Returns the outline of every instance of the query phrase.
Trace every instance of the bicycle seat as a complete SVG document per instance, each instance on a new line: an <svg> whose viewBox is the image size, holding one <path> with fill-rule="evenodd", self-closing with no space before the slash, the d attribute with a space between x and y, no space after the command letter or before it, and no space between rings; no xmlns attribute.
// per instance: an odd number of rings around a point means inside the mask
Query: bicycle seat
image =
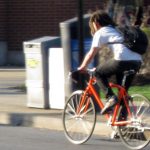
<svg viewBox="0 0 150 150"><path fill-rule="evenodd" d="M123 72L124 75L122 80L122 84L120 85L124 86L126 81L127 76L131 75L136 73L136 71L132 69L133 70L128 70Z"/></svg>
<svg viewBox="0 0 150 150"><path fill-rule="evenodd" d="M135 74L136 72L136 71L132 69L133 70L130 70L124 71L124 75L127 76L132 75L130 74Z"/></svg>

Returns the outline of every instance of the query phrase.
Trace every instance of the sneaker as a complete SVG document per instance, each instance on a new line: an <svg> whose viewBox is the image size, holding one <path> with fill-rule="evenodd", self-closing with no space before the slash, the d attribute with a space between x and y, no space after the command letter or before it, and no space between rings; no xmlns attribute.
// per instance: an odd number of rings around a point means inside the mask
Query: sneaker
<svg viewBox="0 0 150 150"><path fill-rule="evenodd" d="M114 94L113 96L109 98L104 107L101 111L101 113L102 115L108 113L108 111L112 109L118 102L118 100L116 96Z"/></svg>
<svg viewBox="0 0 150 150"><path fill-rule="evenodd" d="M112 128L113 130L110 136L111 139L120 139L120 137L117 129L118 127L117 126L113 126Z"/></svg>
<svg viewBox="0 0 150 150"><path fill-rule="evenodd" d="M113 139L120 139L119 133L117 131L113 131L111 134L110 138Z"/></svg>

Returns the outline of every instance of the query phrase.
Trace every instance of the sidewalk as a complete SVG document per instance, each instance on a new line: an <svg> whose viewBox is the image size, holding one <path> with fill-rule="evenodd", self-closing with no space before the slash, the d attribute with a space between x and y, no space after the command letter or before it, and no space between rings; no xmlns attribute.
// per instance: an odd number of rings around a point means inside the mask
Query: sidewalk
<svg viewBox="0 0 150 150"><path fill-rule="evenodd" d="M26 92L18 88L25 84L25 69L16 68L8 69L4 68L0 68L0 124L2 125L21 126L25 126L43 128L54 130L63 130L62 119L62 111L64 110L48 109L29 108L26 106L27 100L27 96ZM98 116L97 123L95 129L94 134L98 134L104 136L108 136L110 135L112 131L110 127L106 126L106 123L102 122L99 122L100 120Z"/></svg>

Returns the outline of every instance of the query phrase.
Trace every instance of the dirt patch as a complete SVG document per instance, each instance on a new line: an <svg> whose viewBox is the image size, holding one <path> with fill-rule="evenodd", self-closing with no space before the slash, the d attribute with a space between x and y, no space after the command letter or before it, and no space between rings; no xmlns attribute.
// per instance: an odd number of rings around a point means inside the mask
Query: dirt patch
<svg viewBox="0 0 150 150"><path fill-rule="evenodd" d="M137 86L144 85L148 85L149 84L150 86L150 73L146 73L148 74L137 74L134 80L133 81L132 85L139 85Z"/></svg>

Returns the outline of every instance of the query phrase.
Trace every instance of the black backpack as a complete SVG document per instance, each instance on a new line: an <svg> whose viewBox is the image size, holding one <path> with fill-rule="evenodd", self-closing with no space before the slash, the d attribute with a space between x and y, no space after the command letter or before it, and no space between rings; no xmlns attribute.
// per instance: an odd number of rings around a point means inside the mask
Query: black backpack
<svg viewBox="0 0 150 150"><path fill-rule="evenodd" d="M134 26L128 27L128 26L126 27L117 27L117 29L124 37L124 43L123 41L124 45L125 45L131 50L142 55L145 53L148 47L148 40L147 36L144 31L142 31L138 26Z"/></svg>

